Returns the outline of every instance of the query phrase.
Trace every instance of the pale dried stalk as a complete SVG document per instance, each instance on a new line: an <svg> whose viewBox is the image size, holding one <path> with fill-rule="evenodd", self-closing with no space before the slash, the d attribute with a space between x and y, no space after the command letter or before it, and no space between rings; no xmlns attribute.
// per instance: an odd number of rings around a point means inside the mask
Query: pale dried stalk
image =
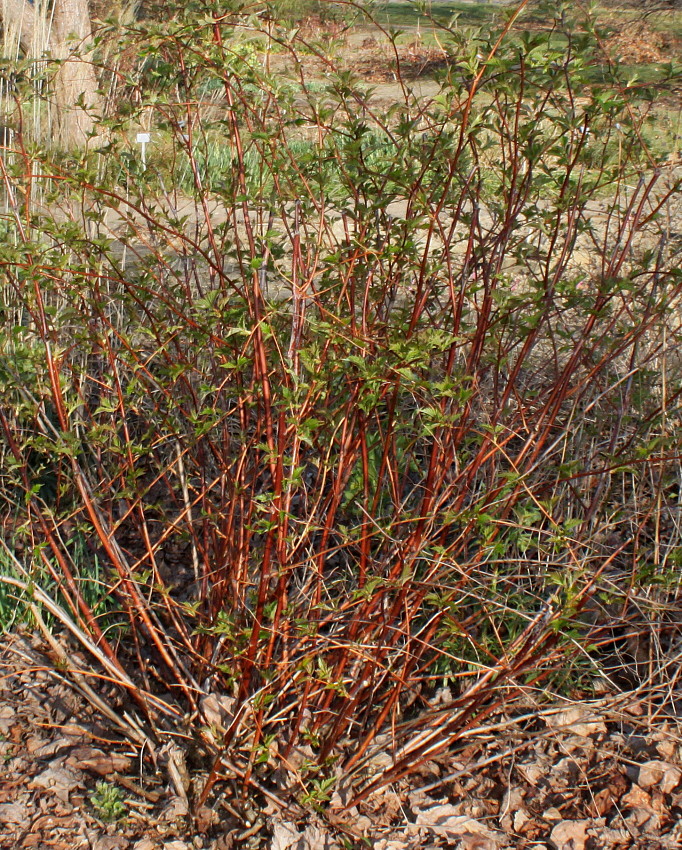
<svg viewBox="0 0 682 850"><path fill-rule="evenodd" d="M186 473L183 460L183 453L179 441L176 441L177 465L177 472L181 487L184 505L188 523L191 529L193 525L192 507L190 499ZM198 583L200 579L199 558L194 534L190 534L192 561L195 581Z"/></svg>

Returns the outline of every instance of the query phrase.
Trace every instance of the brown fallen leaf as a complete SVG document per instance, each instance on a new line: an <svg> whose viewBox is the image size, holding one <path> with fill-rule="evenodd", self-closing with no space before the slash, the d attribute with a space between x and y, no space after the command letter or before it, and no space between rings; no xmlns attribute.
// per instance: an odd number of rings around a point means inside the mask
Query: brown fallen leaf
<svg viewBox="0 0 682 850"><path fill-rule="evenodd" d="M530 785L535 786L546 776L546 771L536 763L533 762L517 765L517 769L521 775Z"/></svg>
<svg viewBox="0 0 682 850"><path fill-rule="evenodd" d="M449 804L442 804L418 811L415 824L419 828L431 831L444 838L449 842L458 842L462 850L496 850L502 843L500 836L483 824L468 816L459 814L459 809Z"/></svg>
<svg viewBox="0 0 682 850"><path fill-rule="evenodd" d="M162 821L173 823L179 819L183 818L188 815L189 811L188 801L176 795L171 795L161 814Z"/></svg>
<svg viewBox="0 0 682 850"><path fill-rule="evenodd" d="M93 850L126 850L130 846L130 842L122 836L103 836L96 840L93 846Z"/></svg>
<svg viewBox="0 0 682 850"><path fill-rule="evenodd" d="M17 802L15 803L8 803L0 804L0 823L8 823L21 824L27 819L29 809L25 802Z"/></svg>
<svg viewBox="0 0 682 850"><path fill-rule="evenodd" d="M521 788L515 787L509 787L503 798L501 806L501 812L499 822L500 827L506 832L512 831L510 830L519 831L514 824L517 818L521 813L525 814L527 819L527 813L525 809L525 794Z"/></svg>
<svg viewBox="0 0 682 850"><path fill-rule="evenodd" d="M10 743L15 744L20 744L23 738L24 734L23 730L21 726L17 724L11 727L7 736Z"/></svg>
<svg viewBox="0 0 682 850"><path fill-rule="evenodd" d="M29 784L28 788L42 788L50 791L62 801L68 802L70 792L74 789L82 785L83 776L67 768L61 767L48 767L45 771L34 777Z"/></svg>
<svg viewBox="0 0 682 850"><path fill-rule="evenodd" d="M618 800L629 790L630 784L627 778L624 774L619 772L610 777L608 787L615 800Z"/></svg>
<svg viewBox="0 0 682 850"><path fill-rule="evenodd" d="M642 788L646 789L656 786L664 793L670 793L679 785L682 778L682 770L666 762L659 760L652 760L645 763L640 766L637 784Z"/></svg>
<svg viewBox="0 0 682 850"><path fill-rule="evenodd" d="M220 819L218 813L213 809L205 805L196 809L194 813L194 818L197 832L201 835L206 834L213 825L218 823Z"/></svg>
<svg viewBox="0 0 682 850"><path fill-rule="evenodd" d="M327 831L315 825L308 825L295 846L296 850L339 850L339 845L335 842Z"/></svg>
<svg viewBox="0 0 682 850"><path fill-rule="evenodd" d="M513 820L513 828L516 833L521 833L526 825L531 819L529 815L525 809L519 809L514 813Z"/></svg>
<svg viewBox="0 0 682 850"><path fill-rule="evenodd" d="M158 850L158 846L155 842L148 838L144 838L134 843L132 850Z"/></svg>
<svg viewBox="0 0 682 850"><path fill-rule="evenodd" d="M16 713L13 707L9 705L0 705L0 734L6 737L15 720L15 715Z"/></svg>
<svg viewBox="0 0 682 850"><path fill-rule="evenodd" d="M653 819L655 819L655 815L650 808L642 807L634 807L629 810L627 818L628 823L637 827L638 828L642 827Z"/></svg>
<svg viewBox="0 0 682 850"><path fill-rule="evenodd" d="M188 805L188 800L187 793L191 786L191 780L186 763L185 753L178 745L171 742L167 744L160 750L160 755L166 758L166 769L176 795L182 799Z"/></svg>
<svg viewBox="0 0 682 850"><path fill-rule="evenodd" d="M550 835L550 845L557 850L584 850L587 839L587 830L590 824L590 820L563 820L554 826Z"/></svg>
<svg viewBox="0 0 682 850"><path fill-rule="evenodd" d="M632 835L627 829L617 829L604 827L600 829L598 836L599 841L606 847L616 846L631 846L632 840Z"/></svg>
<svg viewBox="0 0 682 850"><path fill-rule="evenodd" d="M608 813L613 808L614 802L614 796L610 788L607 787L602 789L594 795L591 807L592 812L596 817L600 817Z"/></svg>
<svg viewBox="0 0 682 850"><path fill-rule="evenodd" d="M620 802L621 806L628 808L643 808L648 809L650 813L653 811L651 804L651 796L637 784L633 784L630 790L622 796Z"/></svg>
<svg viewBox="0 0 682 850"><path fill-rule="evenodd" d="M293 823L278 821L274 825L270 850L288 850L296 844L301 837L301 834Z"/></svg>
<svg viewBox="0 0 682 850"><path fill-rule="evenodd" d="M669 761L676 757L678 746L675 742L669 738L662 739L656 743L656 749L659 755L665 760ZM652 736L655 741L657 736Z"/></svg>
<svg viewBox="0 0 682 850"><path fill-rule="evenodd" d="M561 712L546 717L547 726L556 731L586 737L607 732L607 728L604 721L588 710L579 706L574 706Z"/></svg>
<svg viewBox="0 0 682 850"><path fill-rule="evenodd" d="M209 727L215 727L220 733L224 733L234 718L234 707L236 703L235 699L226 695L209 694L201 699L200 704L202 713Z"/></svg>
<svg viewBox="0 0 682 850"><path fill-rule="evenodd" d="M125 773L131 768L131 758L115 752L106 753L99 749L87 746L75 748L66 760L65 764L72 767L93 772L103 777L111 776L115 773Z"/></svg>

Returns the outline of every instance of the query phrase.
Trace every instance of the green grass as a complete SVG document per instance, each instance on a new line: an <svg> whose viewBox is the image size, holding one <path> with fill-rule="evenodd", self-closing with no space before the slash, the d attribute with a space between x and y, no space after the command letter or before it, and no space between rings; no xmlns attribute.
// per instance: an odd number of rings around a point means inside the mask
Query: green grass
<svg viewBox="0 0 682 850"><path fill-rule="evenodd" d="M48 570L36 555L24 572L18 564L13 563L11 557L0 548L0 633L7 632L20 623L33 623L30 589L32 585L40 588L63 609L68 610L68 600L62 592ZM109 579L102 568L99 558L88 553L84 538L75 534L71 547L72 565L75 583L84 601L99 621L102 628L108 630L117 628L117 617L114 610L115 604L110 594ZM28 584L29 590L23 590L12 584L2 581L2 576ZM45 609L42 613L46 623L50 626L55 624L55 617ZM12 548L11 543L7 542L8 548Z"/></svg>
<svg viewBox="0 0 682 850"><path fill-rule="evenodd" d="M381 8L378 18L380 22L396 27L413 27L420 26L428 29L431 24L429 18L440 24L446 24L456 15L461 26L480 26L500 17L508 9L514 9L517 4L512 0L491 0L484 2L460 0L433 0L426 4L426 15L423 11L424 6L415 0L388 0ZM652 30L666 32L676 38L682 38L682 12L671 10L647 16L646 23ZM637 20L642 13L629 9L616 9L603 7L604 14L616 21ZM542 12L534 10L532 6L524 12L525 19L531 18L538 21L542 20Z"/></svg>
<svg viewBox="0 0 682 850"><path fill-rule="evenodd" d="M428 15L439 24L447 24L455 15L459 16L459 24L472 26L479 25L489 22L501 12L503 5L496 3L456 2L434 0L427 9ZM389 24L394 27L415 27L419 25L428 28L433 25L428 16L423 15L417 5L409 0L394 0L385 4L379 16L380 22Z"/></svg>
<svg viewBox="0 0 682 850"><path fill-rule="evenodd" d="M17 623L22 622L25 617L26 605L20 601L21 593L14 587L0 580L0 633L6 632L12 629ZM0 576L12 578L18 578L6 555L0 550Z"/></svg>

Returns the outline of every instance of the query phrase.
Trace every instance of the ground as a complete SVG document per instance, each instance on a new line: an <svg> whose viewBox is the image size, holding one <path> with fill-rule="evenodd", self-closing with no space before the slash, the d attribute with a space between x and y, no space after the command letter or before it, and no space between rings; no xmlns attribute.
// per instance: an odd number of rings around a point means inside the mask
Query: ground
<svg viewBox="0 0 682 850"><path fill-rule="evenodd" d="M588 850L592 848L678 848L682 842L682 728L675 710L654 695L609 693L598 700L573 701L539 708L529 693L525 705L514 704L514 713L500 713L486 726L469 730L456 750L424 764L417 774L375 795L345 812L343 787L311 814L296 804L296 761L277 780L269 797L252 790L244 800L238 782L225 777L201 808L194 805L207 772L196 769L186 793L166 764L157 770L138 748L122 738L53 667L50 652L38 635L26 633L4 638L0 661L0 840L2 849L47 848L54 850L225 850L232 847L311 850L318 848L371 847L382 850L452 847L474 850L513 848ZM368 768L377 770L391 760L389 735L384 750ZM440 695L446 717L448 696L446 688ZM95 688L106 699L108 686L101 684Z"/></svg>

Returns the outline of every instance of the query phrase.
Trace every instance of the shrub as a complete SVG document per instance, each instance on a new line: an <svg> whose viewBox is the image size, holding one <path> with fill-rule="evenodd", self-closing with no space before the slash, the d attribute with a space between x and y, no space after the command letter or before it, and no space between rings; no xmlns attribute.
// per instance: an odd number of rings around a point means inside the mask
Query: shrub
<svg viewBox="0 0 682 850"><path fill-rule="evenodd" d="M635 98L609 65L595 82L600 45L589 20L514 36L512 17L501 34L444 33L454 62L436 97L426 103L405 87L389 110L379 106L360 80L330 65L324 86L308 86L295 35L275 32L301 85L284 85L232 47L240 11L214 19L181 14L162 29L138 24L122 37L139 65L112 90L127 106L109 116L106 145L70 158L27 148L5 160L10 211L1 256L5 295L0 350L2 497L20 519L7 534L24 549L46 561L71 613L57 613L129 696L158 738L181 729L213 762L202 803L228 761L246 785L266 783L274 767L305 739L313 750L307 800L326 800L333 776L353 785L352 801L417 768L519 693L561 687L568 670L618 639L602 595L612 594L640 625L677 595L679 475L679 253L665 218L678 188L647 150ZM74 544L84 538L106 573L127 628L111 640L74 576ZM390 723L394 762L371 780L362 772L365 759ZM154 134L146 169L134 141L139 126ZM221 724L208 716L210 695L228 696ZM454 692L445 712L433 700L445 681Z"/></svg>

